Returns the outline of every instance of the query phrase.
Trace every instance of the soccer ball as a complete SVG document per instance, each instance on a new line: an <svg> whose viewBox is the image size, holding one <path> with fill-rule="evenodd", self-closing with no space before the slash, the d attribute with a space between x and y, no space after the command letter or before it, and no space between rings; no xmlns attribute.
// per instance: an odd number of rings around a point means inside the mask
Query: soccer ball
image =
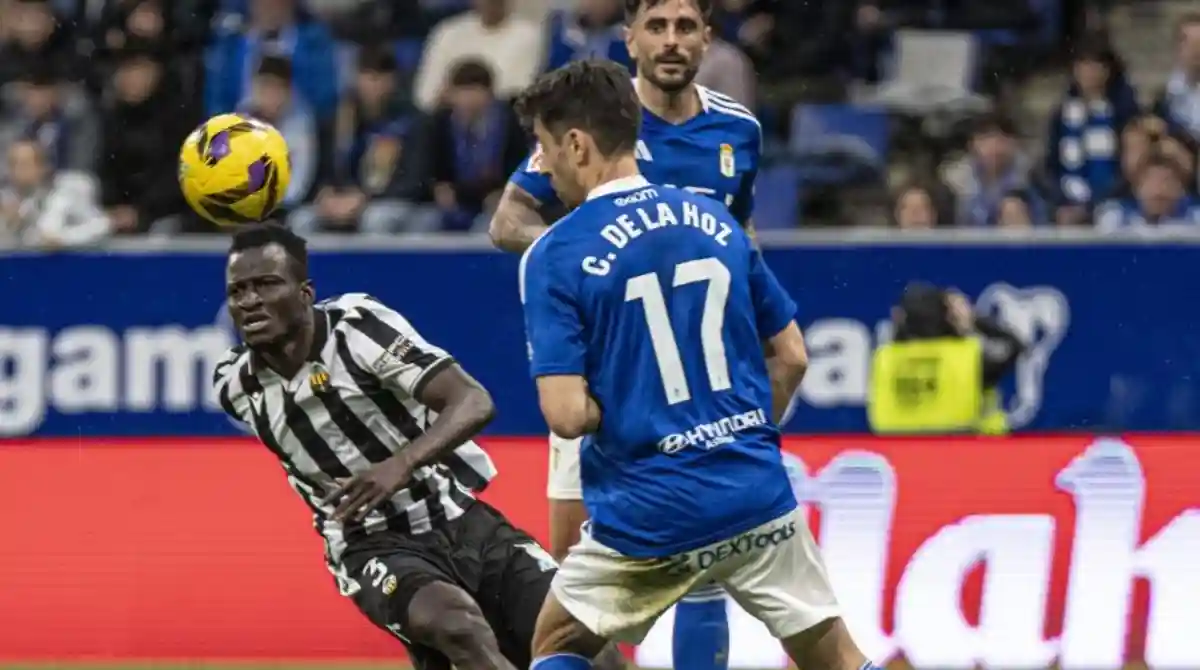
<svg viewBox="0 0 1200 670"><path fill-rule="evenodd" d="M193 210L206 219L220 226L233 226L262 221L274 211L287 191L290 179L290 161L286 142L278 130L265 122L239 114L223 114L209 119L187 137L180 152L178 177L183 195Z"/></svg>

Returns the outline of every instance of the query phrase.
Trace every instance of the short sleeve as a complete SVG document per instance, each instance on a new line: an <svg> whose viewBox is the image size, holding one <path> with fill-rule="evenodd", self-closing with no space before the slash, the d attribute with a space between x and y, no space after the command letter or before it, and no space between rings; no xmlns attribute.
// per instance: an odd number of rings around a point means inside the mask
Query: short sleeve
<svg viewBox="0 0 1200 670"><path fill-rule="evenodd" d="M744 226L752 219L755 207L755 185L761 160L761 137L756 137L751 145L751 158L749 168L743 173L741 182L730 206L730 210L738 222Z"/></svg>
<svg viewBox="0 0 1200 670"><path fill-rule="evenodd" d="M586 347L583 338L583 325L578 307L577 297L570 287L573 282L548 253L548 234L539 239L523 256L520 267L520 291L523 304L531 373L534 378L552 375L583 375L585 371Z"/></svg>
<svg viewBox="0 0 1200 670"><path fill-rule="evenodd" d="M764 261L760 252L751 249L750 284L759 334L762 339L768 339L782 332L795 318L797 306Z"/></svg>
<svg viewBox="0 0 1200 670"><path fill-rule="evenodd" d="M371 299L367 299L348 311L342 321L346 327L339 330L343 335L348 355L353 359L354 364L374 375L388 388L400 391L417 400L427 384L439 372L456 362L450 354L425 340L409 322L397 312Z"/></svg>
<svg viewBox="0 0 1200 670"><path fill-rule="evenodd" d="M559 200L552 186L549 176L541 171L541 149L539 144L533 151L518 167L510 177L509 182L519 187L540 202L543 207L552 206L559 204Z"/></svg>

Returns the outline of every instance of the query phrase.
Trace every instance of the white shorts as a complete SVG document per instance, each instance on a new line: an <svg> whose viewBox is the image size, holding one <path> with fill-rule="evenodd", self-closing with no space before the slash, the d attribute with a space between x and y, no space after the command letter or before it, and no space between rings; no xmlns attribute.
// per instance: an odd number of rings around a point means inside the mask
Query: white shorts
<svg viewBox="0 0 1200 670"><path fill-rule="evenodd" d="M586 524L580 542L572 547L553 580L552 592L565 609L597 635L620 642L640 644L658 618L695 587L712 580L722 585L745 611L763 622L776 639L787 639L841 613L822 560L803 513L799 509L731 539L667 558L643 559L627 557L593 539Z"/></svg>
<svg viewBox="0 0 1200 670"><path fill-rule="evenodd" d="M553 500L582 500L582 491L580 473L580 457L581 439L567 439L551 434L549 438L550 452L547 497Z"/></svg>

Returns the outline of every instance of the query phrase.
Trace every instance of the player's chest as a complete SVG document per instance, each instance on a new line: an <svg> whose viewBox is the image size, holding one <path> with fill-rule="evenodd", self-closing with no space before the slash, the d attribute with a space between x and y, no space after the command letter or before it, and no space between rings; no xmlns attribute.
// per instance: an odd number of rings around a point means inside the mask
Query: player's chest
<svg viewBox="0 0 1200 670"><path fill-rule="evenodd" d="M373 423L378 405L375 394L385 392L365 384L359 384L342 370L317 362L309 362L294 376L287 378L280 375L260 376L263 389L260 399L251 398L253 411L268 420L273 433L278 436L290 436L303 440L314 435L328 436L346 432L337 428L348 426L368 425Z"/></svg>
<svg viewBox="0 0 1200 670"><path fill-rule="evenodd" d="M651 182L683 188L692 192L708 196L729 205L740 190L744 177L751 168L751 158L748 151L732 143L703 143L687 137L677 135L663 136L651 132L644 134L638 145L637 153L641 170Z"/></svg>

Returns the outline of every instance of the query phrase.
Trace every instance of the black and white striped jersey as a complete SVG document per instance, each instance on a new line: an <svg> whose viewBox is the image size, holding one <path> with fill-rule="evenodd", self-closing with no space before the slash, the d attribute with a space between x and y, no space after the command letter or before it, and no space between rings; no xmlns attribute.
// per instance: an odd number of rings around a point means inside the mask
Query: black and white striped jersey
<svg viewBox="0 0 1200 670"><path fill-rule="evenodd" d="M419 468L408 486L360 523L332 521L333 505L322 506L320 501L342 481L388 458L422 434L437 414L417 400L425 383L455 360L450 355L423 339L404 317L366 294L345 294L314 306L316 334L308 360L291 380L258 363L246 346L232 347L214 370L213 381L220 404L229 415L248 426L281 462L290 484L313 512L315 527L326 540L327 560L345 594L354 591L354 582L340 578L340 559L349 541L384 530L415 534L430 531L440 520L460 517L464 505L497 474L488 455L474 442L465 443L436 465Z"/></svg>

